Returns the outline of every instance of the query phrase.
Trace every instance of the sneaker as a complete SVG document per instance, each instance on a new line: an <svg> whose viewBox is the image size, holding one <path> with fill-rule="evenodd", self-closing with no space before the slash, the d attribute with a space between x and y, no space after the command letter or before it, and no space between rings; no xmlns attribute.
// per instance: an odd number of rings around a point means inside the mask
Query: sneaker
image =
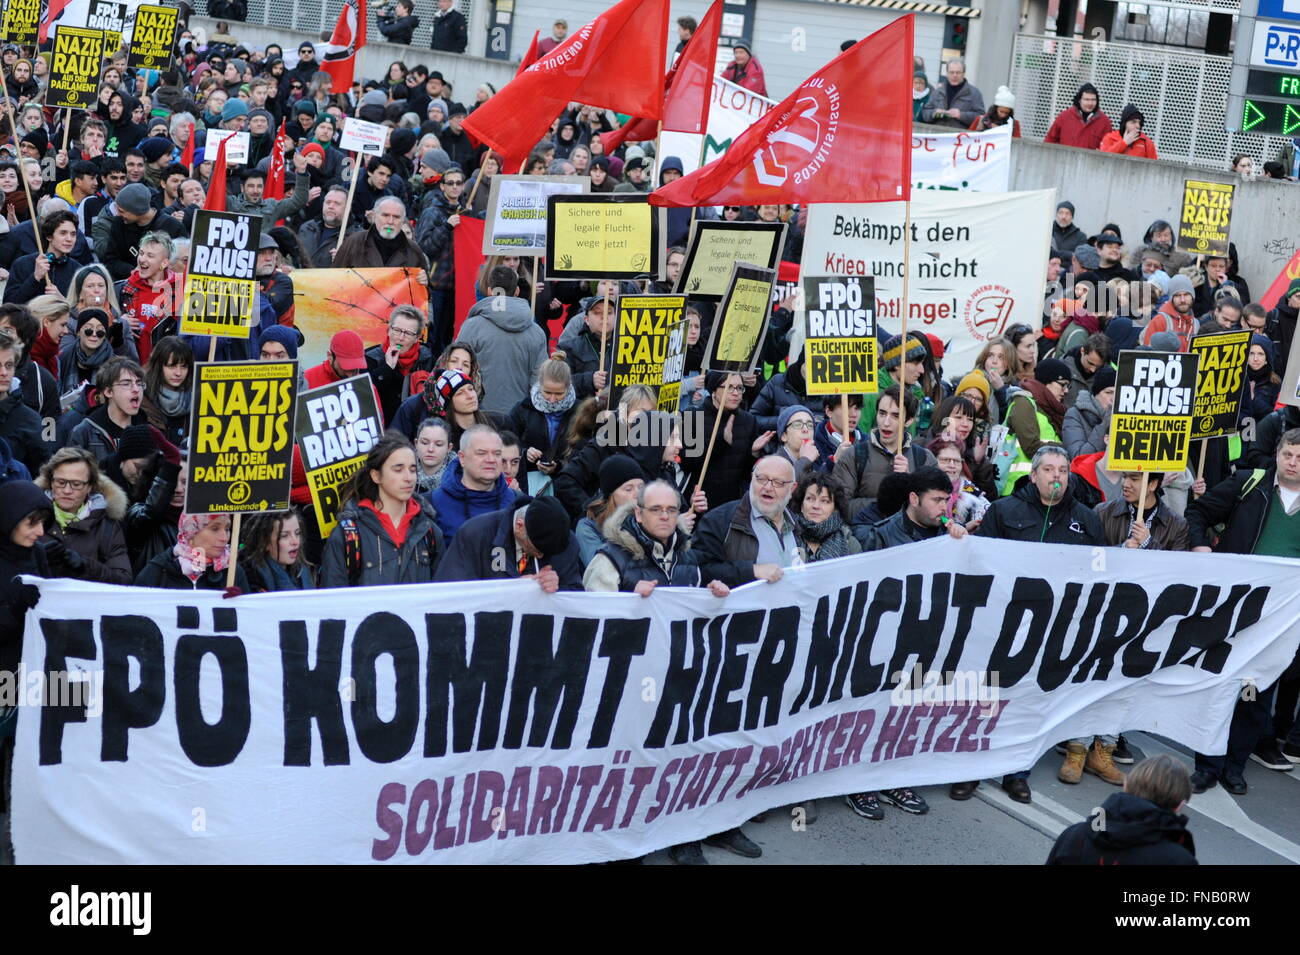
<svg viewBox="0 0 1300 955"><path fill-rule="evenodd" d="M709 865L703 854L701 845L698 841L675 845L669 848L669 855L674 864L681 865Z"/></svg>
<svg viewBox="0 0 1300 955"><path fill-rule="evenodd" d="M1192 790L1194 794L1200 794L1216 786L1218 781L1216 777L1210 772L1203 770L1198 770L1191 774L1190 779Z"/></svg>
<svg viewBox="0 0 1300 955"><path fill-rule="evenodd" d="M1128 765L1132 764L1136 761L1132 752L1129 748L1126 740L1124 736L1120 735L1111 756L1112 761L1119 764Z"/></svg>
<svg viewBox="0 0 1300 955"><path fill-rule="evenodd" d="M845 800L849 807L858 815L870 820L879 821L883 819L885 815L875 792L864 792L855 794L846 795Z"/></svg>
<svg viewBox="0 0 1300 955"><path fill-rule="evenodd" d="M1300 763L1300 746L1288 742L1282 744L1280 748L1283 755L1292 763Z"/></svg>
<svg viewBox="0 0 1300 955"><path fill-rule="evenodd" d="M1251 760L1270 769L1287 773L1293 769L1293 764L1282 752L1273 740L1261 740L1256 746L1250 757Z"/></svg>
<svg viewBox="0 0 1300 955"><path fill-rule="evenodd" d="M761 847L744 835L740 828L735 828L706 838L705 842L712 846L727 849L746 858L756 858L761 857L762 853Z"/></svg>
<svg viewBox="0 0 1300 955"><path fill-rule="evenodd" d="M929 808L925 800L909 788L897 788L878 792L880 799L911 814L921 815L928 813Z"/></svg>

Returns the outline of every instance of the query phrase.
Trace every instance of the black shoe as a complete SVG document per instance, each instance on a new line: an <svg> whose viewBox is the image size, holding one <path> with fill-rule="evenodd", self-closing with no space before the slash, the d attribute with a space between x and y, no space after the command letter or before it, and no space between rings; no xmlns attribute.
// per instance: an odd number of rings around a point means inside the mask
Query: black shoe
<svg viewBox="0 0 1300 955"><path fill-rule="evenodd" d="M884 820L884 813L879 801L875 792L864 792L844 796L848 805L855 813L864 818L876 821Z"/></svg>
<svg viewBox="0 0 1300 955"><path fill-rule="evenodd" d="M1017 802L1025 804L1031 803L1031 790L1026 778L1015 776L1005 776L1002 781L1002 788L1010 798Z"/></svg>
<svg viewBox="0 0 1300 955"><path fill-rule="evenodd" d="M1300 746L1288 742L1281 745L1281 752L1291 763L1300 763Z"/></svg>
<svg viewBox="0 0 1300 955"><path fill-rule="evenodd" d="M704 856L700 842L690 842L669 847L669 855L675 865L710 865Z"/></svg>
<svg viewBox="0 0 1300 955"><path fill-rule="evenodd" d="M1238 796L1245 795L1248 790L1247 784L1242 776L1238 775L1234 776L1225 774L1221 781L1225 789L1233 795Z"/></svg>
<svg viewBox="0 0 1300 955"><path fill-rule="evenodd" d="M1119 764L1129 765L1135 762L1134 756L1128 746L1124 736L1120 735L1111 756L1113 762Z"/></svg>
<svg viewBox="0 0 1300 955"><path fill-rule="evenodd" d="M962 782L952 784L949 794L950 798L957 801L965 801L971 798L979 785L979 780L974 781Z"/></svg>
<svg viewBox="0 0 1300 955"><path fill-rule="evenodd" d="M757 858L762 856L762 848L746 837L738 827L706 838L705 842L712 846L726 849L747 858Z"/></svg>
<svg viewBox="0 0 1300 955"><path fill-rule="evenodd" d="M908 813L919 815L928 813L929 807L925 800L909 788L899 788L879 791L879 796L881 800L897 807Z"/></svg>
<svg viewBox="0 0 1300 955"><path fill-rule="evenodd" d="M1210 772L1205 770L1197 770L1191 774L1190 778L1193 794L1201 794L1216 786L1218 782L1217 778Z"/></svg>
<svg viewBox="0 0 1300 955"><path fill-rule="evenodd" d="M1261 740L1256 746L1254 751L1249 758L1267 768L1277 771L1288 772L1293 769L1293 764L1283 753L1273 740Z"/></svg>

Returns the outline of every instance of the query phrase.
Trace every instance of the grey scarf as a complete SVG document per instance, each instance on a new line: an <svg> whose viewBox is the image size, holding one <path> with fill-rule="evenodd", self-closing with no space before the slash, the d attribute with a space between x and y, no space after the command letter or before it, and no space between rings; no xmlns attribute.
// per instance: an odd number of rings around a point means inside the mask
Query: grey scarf
<svg viewBox="0 0 1300 955"><path fill-rule="evenodd" d="M814 555L809 547L810 561L823 561L845 556L849 553L847 541L841 530L845 527L842 519L837 513L833 513L822 522L812 522L800 514L796 517L802 539L818 545Z"/></svg>
<svg viewBox="0 0 1300 955"><path fill-rule="evenodd" d="M173 389L163 384L159 389L155 402L164 415L171 417L189 414L191 400L191 391Z"/></svg>

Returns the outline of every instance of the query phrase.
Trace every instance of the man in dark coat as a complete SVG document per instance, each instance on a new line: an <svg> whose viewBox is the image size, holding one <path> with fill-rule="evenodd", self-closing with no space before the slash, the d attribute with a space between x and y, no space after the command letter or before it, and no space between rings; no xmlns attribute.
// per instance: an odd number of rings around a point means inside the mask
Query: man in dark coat
<svg viewBox="0 0 1300 955"><path fill-rule="evenodd" d="M569 528L569 522L560 503L551 497L531 498L520 495L509 508L473 517L459 528L439 566L435 581L516 579L526 577L536 580L545 592L582 591L582 570L578 555L578 545Z"/></svg>
<svg viewBox="0 0 1300 955"><path fill-rule="evenodd" d="M787 507L795 485L794 468L790 461L778 455L768 455L755 464L748 491L738 499L712 509L697 524L694 543L703 577L735 587L761 579L774 583L782 577L784 568L803 558L798 526Z"/></svg>
<svg viewBox="0 0 1300 955"><path fill-rule="evenodd" d="M377 27L388 42L401 45L410 45L414 30L419 26L419 18L413 15L413 0L396 0L395 11L386 4L380 7L376 13Z"/></svg>
<svg viewBox="0 0 1300 955"><path fill-rule="evenodd" d="M333 268L370 268L379 267L402 268L416 268L427 274L429 263L420 247L405 235L402 228L406 218L405 206L398 198L389 196L379 199L372 211L372 221L368 228L348 235L333 258Z"/></svg>
<svg viewBox="0 0 1300 955"><path fill-rule="evenodd" d="M1193 791L1186 768L1172 756L1162 754L1142 760L1126 777L1123 792L1111 794L1087 820L1072 825L1060 834L1046 861L1048 865L1110 866L1115 865L1196 865L1194 842L1187 828L1188 818L1181 813Z"/></svg>
<svg viewBox="0 0 1300 955"><path fill-rule="evenodd" d="M464 53L467 46L467 26L465 16L454 8L454 0L438 0L438 10L434 16L431 44L433 50L452 53Z"/></svg>

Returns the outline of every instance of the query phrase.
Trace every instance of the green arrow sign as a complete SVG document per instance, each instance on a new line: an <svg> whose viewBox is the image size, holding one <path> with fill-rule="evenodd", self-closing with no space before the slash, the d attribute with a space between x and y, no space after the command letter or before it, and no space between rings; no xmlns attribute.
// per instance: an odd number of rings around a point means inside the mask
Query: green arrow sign
<svg viewBox="0 0 1300 955"><path fill-rule="evenodd" d="M1300 111L1298 111L1288 103L1285 107L1282 124L1282 135L1291 135L1298 129L1300 129Z"/></svg>
<svg viewBox="0 0 1300 955"><path fill-rule="evenodd" d="M1247 99L1245 102L1242 125L1242 132L1249 131L1264 121L1266 117L1264 112L1254 103Z"/></svg>

